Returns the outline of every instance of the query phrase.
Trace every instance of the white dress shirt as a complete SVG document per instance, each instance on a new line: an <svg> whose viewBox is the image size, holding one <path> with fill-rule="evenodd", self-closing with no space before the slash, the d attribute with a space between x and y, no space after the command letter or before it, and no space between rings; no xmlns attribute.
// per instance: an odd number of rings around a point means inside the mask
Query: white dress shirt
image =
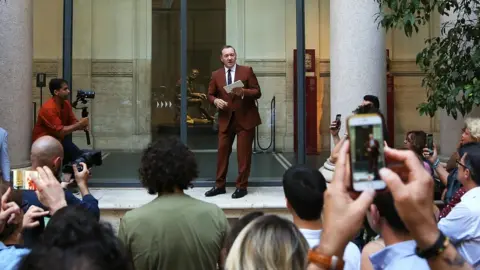
<svg viewBox="0 0 480 270"><path fill-rule="evenodd" d="M343 257L345 263L344 270L360 270L361 254L359 248L353 243L349 242L346 247ZM311 249L312 248L318 245L320 241L322 230L314 230L304 229L298 228L307 241Z"/></svg>
<svg viewBox="0 0 480 270"><path fill-rule="evenodd" d="M234 83L235 81L235 75L236 67L237 65L235 64L231 69L231 79L232 79L231 83ZM227 81L225 81L228 86L228 70L230 69L224 66L225 74L225 80Z"/></svg>
<svg viewBox="0 0 480 270"><path fill-rule="evenodd" d="M480 270L480 187L477 187L470 190L463 195L460 202L455 206L447 216L440 220L438 227L445 235L449 237L452 243L467 262L471 264L475 269Z"/></svg>

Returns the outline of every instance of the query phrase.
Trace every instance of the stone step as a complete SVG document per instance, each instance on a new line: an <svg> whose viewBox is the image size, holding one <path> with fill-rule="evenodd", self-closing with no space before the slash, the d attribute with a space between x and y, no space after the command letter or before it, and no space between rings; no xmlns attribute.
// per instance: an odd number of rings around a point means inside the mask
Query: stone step
<svg viewBox="0 0 480 270"><path fill-rule="evenodd" d="M203 195L211 187L205 188L199 188L188 189L185 193L197 199L215 204L222 208L229 220L233 221L250 212L257 211L262 211L269 214L275 214L291 220L291 218L286 207L284 194L282 187L252 187L248 189L249 194L243 198L237 199L232 199L231 195L236 189L227 187L227 193L213 197L208 198ZM146 190L142 188L91 188L90 191L93 196L99 200L99 205L102 220L111 223L117 233L121 217L128 211L132 209L137 208L153 200L156 196L148 194Z"/></svg>

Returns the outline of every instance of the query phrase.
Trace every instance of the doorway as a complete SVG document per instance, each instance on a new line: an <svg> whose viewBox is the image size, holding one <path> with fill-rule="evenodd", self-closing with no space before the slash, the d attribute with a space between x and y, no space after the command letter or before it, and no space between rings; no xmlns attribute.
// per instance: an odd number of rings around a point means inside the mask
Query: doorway
<svg viewBox="0 0 480 270"><path fill-rule="evenodd" d="M187 126L188 144L191 149L206 151L217 151L217 134L215 117L216 108L206 100L211 72L222 66L219 60L220 48L226 43L226 5L225 0L204 0L200 1L188 0L187 43L188 92L193 94L188 95ZM151 122L152 140L161 136L180 135L180 76L181 72L180 59L180 0L153 0L152 5L152 116Z"/></svg>

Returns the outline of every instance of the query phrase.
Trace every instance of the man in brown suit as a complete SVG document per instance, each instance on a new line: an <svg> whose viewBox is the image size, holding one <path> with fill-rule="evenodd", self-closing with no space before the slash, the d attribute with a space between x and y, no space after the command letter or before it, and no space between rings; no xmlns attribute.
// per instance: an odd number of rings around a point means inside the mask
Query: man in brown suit
<svg viewBox="0 0 480 270"><path fill-rule="evenodd" d="M377 178L378 170L378 160L380 153L380 146L378 140L374 139L374 138L373 134L369 134L369 136L368 140L365 144L365 147L367 151L368 157L368 161L369 163L368 172L374 174L375 179L379 179Z"/></svg>
<svg viewBox="0 0 480 270"><path fill-rule="evenodd" d="M255 101L261 97L261 90L255 74L251 67L236 64L236 52L234 48L230 46L224 46L221 52L220 58L225 66L213 72L209 85L208 92L208 100L217 107L219 111L218 116L218 145L216 181L215 187L206 192L205 196L209 197L226 193L225 187L229 161L235 136L237 136L237 157L239 174L236 180L236 191L232 194L232 198L240 198L247 195L248 178L250 174L252 147L255 131L255 127L261 124L260 116ZM239 80L243 82L245 88L234 88L230 94L223 87Z"/></svg>

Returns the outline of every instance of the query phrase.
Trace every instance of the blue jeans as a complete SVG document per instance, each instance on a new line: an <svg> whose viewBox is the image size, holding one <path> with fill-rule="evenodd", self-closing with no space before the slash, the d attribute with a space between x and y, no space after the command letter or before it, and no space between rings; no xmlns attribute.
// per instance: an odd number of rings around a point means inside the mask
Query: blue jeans
<svg viewBox="0 0 480 270"><path fill-rule="evenodd" d="M63 139L62 143L64 150L64 155L63 164L67 164L75 160L79 157L80 157L83 152L82 150L81 150L73 143L71 134L67 136L65 136L64 141Z"/></svg>

